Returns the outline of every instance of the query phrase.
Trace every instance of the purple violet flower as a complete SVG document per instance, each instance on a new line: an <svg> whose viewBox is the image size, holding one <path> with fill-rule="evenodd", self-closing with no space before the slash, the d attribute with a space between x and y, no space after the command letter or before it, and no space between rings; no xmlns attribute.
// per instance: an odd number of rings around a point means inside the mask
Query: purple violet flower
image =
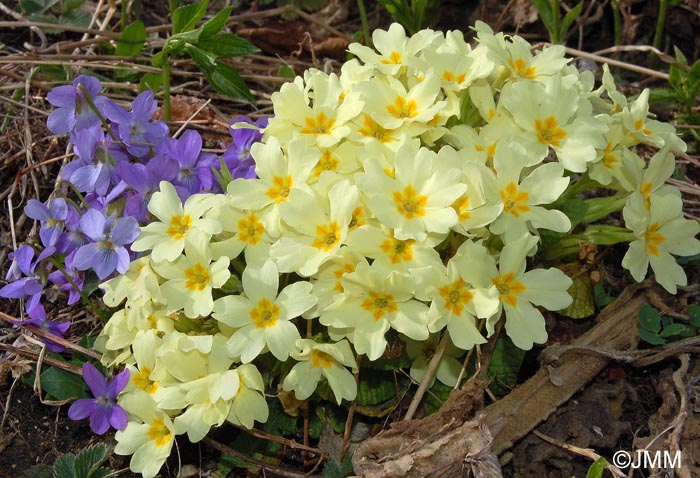
<svg viewBox="0 0 700 478"><path fill-rule="evenodd" d="M62 238L57 247L58 252L70 254L80 247L88 242L88 239L80 229L80 212L73 207L68 207L68 214L65 223L66 234Z"/></svg>
<svg viewBox="0 0 700 478"><path fill-rule="evenodd" d="M84 285L84 277L74 266L73 259L78 249L73 249L65 258L63 271L58 270L51 272L48 276L48 280L54 284L59 286L60 289L68 293L67 305L71 305L76 303L81 299L80 292ZM64 271L78 288L78 290L70 283L64 274Z"/></svg>
<svg viewBox="0 0 700 478"><path fill-rule="evenodd" d="M47 127L53 134L61 134L77 132L84 130L100 123L99 115L91 108L86 99L86 92L92 99L97 108L101 113L109 101L105 96L99 96L101 85L98 79L90 76L80 75L69 85L60 86L53 89L46 95L50 104L57 107L49 116L47 120Z"/></svg>
<svg viewBox="0 0 700 478"><path fill-rule="evenodd" d="M117 130L120 138L124 143L129 153L137 157L146 157L151 151L151 146L168 133L168 126L162 121L150 121L157 107L153 92L149 90L143 92L136 97L132 104L131 114L114 103L107 105L106 110L106 116L118 126Z"/></svg>
<svg viewBox="0 0 700 478"><path fill-rule="evenodd" d="M216 156L210 153L202 153L202 139L199 133L193 130L186 130L179 139L166 138L167 141L159 143L164 153L176 160L179 166L179 171L173 183L183 203L190 195L210 190L214 181L212 168L217 162Z"/></svg>
<svg viewBox="0 0 700 478"><path fill-rule="evenodd" d="M75 160L65 166L61 171L61 175L66 178L81 192L87 193L94 192L102 197L107 193L110 186L119 182L117 171L118 164L129 161L129 156L123 149L121 145L114 143L110 136L106 136L99 125L74 134L80 140L75 143L75 150L79 160Z"/></svg>
<svg viewBox="0 0 700 478"><path fill-rule="evenodd" d="M144 222L149 214L147 206L153 193L159 190L159 185L161 181L165 181L172 182L178 173L179 169L178 162L165 155L161 154L152 158L146 164L134 163L135 164L123 163L119 165L119 173L125 182L133 189L126 202L124 214L135 218L140 222Z"/></svg>
<svg viewBox="0 0 700 478"><path fill-rule="evenodd" d="M27 216L33 219L40 221L41 225L39 233L42 243L46 247L50 247L56 245L64 229L64 223L68 216L68 206L64 198L54 198L48 202L48 206L40 201L33 199L29 200L24 210Z"/></svg>
<svg viewBox="0 0 700 478"><path fill-rule="evenodd" d="M31 297L26 307L30 308L36 305L39 301L44 289L45 281L36 271L36 267L41 261L55 252L55 248L49 247L43 251L35 261L33 261L35 252L33 248L27 245L20 245L15 252L11 254L13 261L6 275L6 279L9 283L0 289L0 297L9 298L18 298Z"/></svg>
<svg viewBox="0 0 700 478"><path fill-rule="evenodd" d="M55 322L47 319L46 313L42 304L37 303L31 306L27 304L27 313L31 319L23 321L16 321L15 325L31 325L43 331L62 338L70 327L71 321L61 322ZM50 352L59 353L65 350L64 346L58 344L52 340L41 337L46 347Z"/></svg>
<svg viewBox="0 0 700 478"><path fill-rule="evenodd" d="M222 156L226 164L234 179L239 178L251 179L256 177L255 170L255 162L250 154L250 150L253 144L262 140L263 132L257 129L241 128L230 128L229 131L232 137L233 141L228 147ZM266 128L268 123L268 117L261 117L255 122L246 116L240 115L233 120L232 124L244 122L258 127L262 129Z"/></svg>
<svg viewBox="0 0 700 478"><path fill-rule="evenodd" d="M129 372L127 368L108 381L91 363L85 362L82 367L83 378L94 397L79 399L71 405L68 411L68 416L73 420L79 420L90 417L90 426L94 433L102 435L111 427L120 430L127 426L128 418L123 408L116 403L117 396L129 381Z"/></svg>
<svg viewBox="0 0 700 478"><path fill-rule="evenodd" d="M85 235L94 241L80 247L74 256L73 265L76 269L81 270L93 269L101 281L115 271L123 274L127 271L130 263L129 253L124 246L131 244L138 237L139 231L137 220L129 216L116 220L113 216L107 217L101 212L91 208L82 217L80 221L80 228Z"/></svg>

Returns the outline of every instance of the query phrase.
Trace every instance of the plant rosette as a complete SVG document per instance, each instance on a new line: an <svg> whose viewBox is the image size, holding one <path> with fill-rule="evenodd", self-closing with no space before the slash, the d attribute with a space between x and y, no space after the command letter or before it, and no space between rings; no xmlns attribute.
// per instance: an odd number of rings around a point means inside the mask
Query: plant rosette
<svg viewBox="0 0 700 478"><path fill-rule="evenodd" d="M639 282L651 268L662 286L672 292L688 281L673 257L700 254L699 223L683 218L679 190L662 184L672 173L673 152L686 149L672 127L649 117L646 91L632 102L616 91L612 77L605 66L603 85L595 90L592 72L579 72L564 55L564 47L554 45L535 52L524 39L494 33L485 23L476 23L477 46L471 47L460 32L421 31L409 38L398 24L372 35L376 51L360 45L349 46L356 58L344 63L338 76L311 69L272 95L274 110L260 141L249 146L257 175L231 180L225 193L183 196L165 181L147 205L156 220L142 228L133 249L147 253L123 274L102 284L111 305L119 307L100 338L105 364L130 368L130 383L116 402L129 414L129 424L117 436L117 453L133 454L132 468L147 477L154 476L170 452L174 435L187 433L195 442L226 420L248 427L269 418L264 392L272 386L297 394L297 399L313 399L320 383L327 383L337 403L357 397L358 355L371 362L386 356L389 341L400 335L415 345L448 333L451 340L449 357L456 357L493 334L500 320L513 343L524 350L547 341L543 310L556 311L570 306L571 279L543 256L562 257L566 241L582 237L603 244L632 242L623 264ZM579 217L565 207L581 192L596 187L614 191L604 214ZM661 149L648 166L635 150L642 142ZM610 213L622 210L626 228L596 225ZM457 372L440 371L437 378L452 384Z"/></svg>

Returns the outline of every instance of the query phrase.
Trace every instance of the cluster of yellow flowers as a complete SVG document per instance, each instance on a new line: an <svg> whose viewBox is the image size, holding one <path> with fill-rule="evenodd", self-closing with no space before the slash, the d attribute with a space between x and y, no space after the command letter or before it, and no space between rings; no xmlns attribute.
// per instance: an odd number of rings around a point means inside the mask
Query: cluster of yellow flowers
<svg viewBox="0 0 700 478"><path fill-rule="evenodd" d="M121 307L109 321L100 340L108 366L123 364L131 371L130 384L118 400L131 419L126 429L117 433L117 453L132 454L131 468L147 477L154 476L170 452L174 435L186 433L195 442L226 420L248 427L267 419L266 385L254 361L263 353L295 364L278 382L302 400L311 396L320 380L327 381L338 403L356 397L356 353L377 361L384 353L390 328L412 343L431 340L444 329L458 351L484 342L504 315L506 333L519 348L527 349L547 339L541 308L555 311L569 306L571 281L560 269L527 267L540 242L540 228L566 234L573 227L568 216L552 206L576 179L585 177L622 195L628 238L634 238L622 264L640 281L651 264L659 283L672 292L687 278L672 256L700 253L699 223L683 219L679 190L663 184L673 170L673 151L685 150L671 126L648 118L647 90L631 103L617 91L607 68L602 86L595 90L592 72L578 72L558 45L534 52L524 39L495 34L482 22L476 26L478 46L471 48L460 32L421 31L409 38L398 24L372 35L376 50L355 43L348 49L357 57L343 65L340 76L311 69L273 94L274 113L262 141L252 147L258 179L231 181L226 194L196 194L182 204L172 186L164 181L148 206L157 221L145 226L132 249L151 253L132 263L129 272L103 284L106 305ZM633 147L648 142L661 149L647 167ZM438 379L455 384L454 366L438 370Z"/></svg>

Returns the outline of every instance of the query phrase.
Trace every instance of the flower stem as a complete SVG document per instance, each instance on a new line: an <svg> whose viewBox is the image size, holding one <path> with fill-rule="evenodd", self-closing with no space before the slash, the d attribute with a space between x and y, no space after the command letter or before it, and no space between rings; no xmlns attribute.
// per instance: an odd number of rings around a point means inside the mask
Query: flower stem
<svg viewBox="0 0 700 478"><path fill-rule="evenodd" d="M66 179L62 178L58 181L59 185L64 184L70 188L75 194L79 198L80 204L86 209L91 209L84 197L72 182ZM75 208L79 210L79 206ZM74 203L73 204L74 206L78 206ZM65 198L69 201L71 199Z"/></svg>
<svg viewBox="0 0 700 478"><path fill-rule="evenodd" d="M81 83L79 86L80 90L84 93L85 99L89 106L95 113L99 119L102 125L106 131L112 139L112 140L117 141L117 139L111 129L109 124L97 107L85 86Z"/></svg>
<svg viewBox="0 0 700 478"><path fill-rule="evenodd" d="M659 5L659 9L653 41L653 46L657 49L661 48L660 47L665 21L665 19L668 8L669 0L660 0Z"/></svg>
<svg viewBox="0 0 700 478"><path fill-rule="evenodd" d="M362 29L362 34L364 38L364 44L369 47L372 47L372 42L371 37L369 31L369 27L367 15L365 6L363 0L357 0L357 4L361 19L362 25L363 31Z"/></svg>
<svg viewBox="0 0 700 478"><path fill-rule="evenodd" d="M163 98L163 116L165 121L170 121L171 115L170 87L170 72L169 55L165 54L164 57L164 62L162 68L162 76Z"/></svg>
<svg viewBox="0 0 700 478"><path fill-rule="evenodd" d="M95 305L83 291L75 282L56 259L52 257L47 258L61 273L65 277L68 282L79 294L84 304L90 308L98 317L102 318L102 311L98 308Z"/></svg>

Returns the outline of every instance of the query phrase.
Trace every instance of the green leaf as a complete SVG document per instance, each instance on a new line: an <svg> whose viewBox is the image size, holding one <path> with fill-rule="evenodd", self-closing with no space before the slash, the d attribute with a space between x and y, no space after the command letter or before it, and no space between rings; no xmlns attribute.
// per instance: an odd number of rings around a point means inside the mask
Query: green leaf
<svg viewBox="0 0 700 478"><path fill-rule="evenodd" d="M661 329L661 316L657 310L648 304L644 304L640 309L639 314L639 324L642 329L646 330L655 334L659 333Z"/></svg>
<svg viewBox="0 0 700 478"><path fill-rule="evenodd" d="M580 223L581 223L586 216L588 208L588 204L584 200L578 199L570 199L563 203L560 208L563 213L569 218L571 222L571 226L572 230Z"/></svg>
<svg viewBox="0 0 700 478"><path fill-rule="evenodd" d="M684 65L688 65L688 61L686 57L682 51L675 44L674 46L674 52L676 60L680 63Z"/></svg>
<svg viewBox="0 0 700 478"><path fill-rule="evenodd" d="M687 307L689 317L689 321L692 326L696 327L700 327L700 306L692 304Z"/></svg>
<svg viewBox="0 0 700 478"><path fill-rule="evenodd" d="M64 12L69 10L78 8L84 4L86 0L63 0L62 4L62 8Z"/></svg>
<svg viewBox="0 0 700 478"><path fill-rule="evenodd" d="M288 65L284 65L280 66L277 72L277 76L284 78L288 78L293 79L296 75L292 67Z"/></svg>
<svg viewBox="0 0 700 478"><path fill-rule="evenodd" d="M652 104L667 102L672 102L678 100L678 95L675 89L668 88L654 88L650 90L649 99L649 103Z"/></svg>
<svg viewBox="0 0 700 478"><path fill-rule="evenodd" d="M591 465L588 470L586 474L586 478L602 478L605 469L607 464L607 460L603 457L601 457L594 461Z"/></svg>
<svg viewBox="0 0 700 478"><path fill-rule="evenodd" d="M526 352L515 346L507 335L503 334L498 339L494 347L488 370L488 376L495 378L490 387L493 392L498 395L502 395L508 392L507 386L511 386L516 384L519 371Z"/></svg>
<svg viewBox="0 0 700 478"><path fill-rule="evenodd" d="M85 384L81 376L68 372L56 367L50 367L41 373L40 379L42 389L58 400L65 400L73 398L83 398L88 396L86 391Z"/></svg>
<svg viewBox="0 0 700 478"><path fill-rule="evenodd" d="M322 474L322 478L344 478L353 474L354 472L351 456L346 456L341 465L333 458L329 459L323 469Z"/></svg>
<svg viewBox="0 0 700 478"><path fill-rule="evenodd" d="M218 33L224 28L232 10L232 7L226 7L218 12L215 16L202 25L201 30L201 38L205 39L210 37Z"/></svg>
<svg viewBox="0 0 700 478"><path fill-rule="evenodd" d="M692 81L700 80L700 60L696 60L687 73L687 74L689 81L694 82Z"/></svg>
<svg viewBox="0 0 700 478"><path fill-rule="evenodd" d="M166 61L168 61L168 57L166 53L162 51L153 56L152 60L151 58L151 63L154 67L161 68L163 67Z"/></svg>
<svg viewBox="0 0 700 478"><path fill-rule="evenodd" d="M217 34L207 38L202 35L197 45L198 48L213 53L217 56L226 57L233 57L246 55L260 51L258 48L240 37L231 33L225 33L223 34Z"/></svg>
<svg viewBox="0 0 700 478"><path fill-rule="evenodd" d="M146 31L144 23L140 20L136 20L124 28L117 41L117 45L115 53L117 56L136 57L143 48L146 37Z"/></svg>
<svg viewBox="0 0 700 478"><path fill-rule="evenodd" d="M75 459L75 467L76 477L92 478L100 466L106 458L107 450L103 444L94 444L96 445L89 446L80 451L80 452Z"/></svg>
<svg viewBox="0 0 700 478"><path fill-rule="evenodd" d="M638 332L640 339L652 345L662 345L666 343L665 339L660 337L656 334L644 329L640 328L639 327Z"/></svg>
<svg viewBox="0 0 700 478"><path fill-rule="evenodd" d="M298 430L298 417L293 417L284 412L284 410L278 399L268 401L269 411L269 416L268 421L261 425L262 429L267 432L279 436L287 436L294 435Z"/></svg>
<svg viewBox="0 0 700 478"><path fill-rule="evenodd" d="M150 72L143 75L139 83L139 92L141 92L149 89L153 91L158 91L162 83L162 74L153 72Z"/></svg>
<svg viewBox="0 0 700 478"><path fill-rule="evenodd" d="M172 13L173 33L176 34L193 30L195 26L206 14L208 4L208 0L202 0L196 3L179 7Z"/></svg>
<svg viewBox="0 0 700 478"><path fill-rule="evenodd" d="M188 49L188 47L198 44L202 29L197 27L197 29L172 35L168 39L163 47L163 52L170 54L176 54Z"/></svg>
<svg viewBox="0 0 700 478"><path fill-rule="evenodd" d="M92 18L92 14L86 10L80 9L73 9L67 11L59 17L59 22L60 24L86 28L88 27L90 23Z"/></svg>
<svg viewBox="0 0 700 478"><path fill-rule="evenodd" d="M86 276L83 284L82 291L86 296L90 296L93 292L97 291L100 281L96 274L94 272L90 271Z"/></svg>
<svg viewBox="0 0 700 478"><path fill-rule="evenodd" d="M688 330L688 326L678 323L672 323L672 324L665 326L659 335L661 337L668 338L674 336L680 335L687 334Z"/></svg>
<svg viewBox="0 0 700 478"><path fill-rule="evenodd" d="M220 93L231 97L244 99L252 103L256 102L254 97L253 97L244 81L234 68L223 62L216 62L212 72L202 71L212 85L214 89Z"/></svg>
<svg viewBox="0 0 700 478"><path fill-rule="evenodd" d="M67 453L62 455L57 458L54 464L53 470L55 478L76 478L74 464L75 460L75 456L71 453Z"/></svg>
<svg viewBox="0 0 700 478"><path fill-rule="evenodd" d="M393 373L387 372L377 372L369 374L360 374L356 403L361 406L370 405L377 405L383 403L396 396L396 390L393 379Z"/></svg>
<svg viewBox="0 0 700 478"><path fill-rule="evenodd" d="M540 18L551 35L553 32L554 24L552 8L549 0L532 0L532 2L535 6L538 11Z"/></svg>
<svg viewBox="0 0 700 478"><path fill-rule="evenodd" d="M608 294L603 284L599 283L594 286L594 296L596 305L600 308L602 308L606 306L615 300L615 297Z"/></svg>
<svg viewBox="0 0 700 478"><path fill-rule="evenodd" d="M19 2L22 9L27 16L40 13L44 13L50 9L54 5L59 2L56 0L22 0Z"/></svg>
<svg viewBox="0 0 700 478"><path fill-rule="evenodd" d="M583 2L580 2L567 13L564 17L561 22L560 30L560 34L559 38L563 40L571 25L580 15L582 11L583 7Z"/></svg>
<svg viewBox="0 0 700 478"><path fill-rule="evenodd" d="M685 72L681 68L676 65L672 64L669 69L669 83L677 93L677 94L682 92L682 82L684 75L685 77Z"/></svg>
<svg viewBox="0 0 700 478"><path fill-rule="evenodd" d="M568 291L573 300L570 306L560 312L566 316L575 319L585 318L594 314L595 310L595 305L593 287L590 278L587 274L578 274L573 280L573 282Z"/></svg>
<svg viewBox="0 0 700 478"><path fill-rule="evenodd" d="M64 81L66 77L66 71L63 66L57 65L38 65L39 71L43 74L49 79L57 81Z"/></svg>

